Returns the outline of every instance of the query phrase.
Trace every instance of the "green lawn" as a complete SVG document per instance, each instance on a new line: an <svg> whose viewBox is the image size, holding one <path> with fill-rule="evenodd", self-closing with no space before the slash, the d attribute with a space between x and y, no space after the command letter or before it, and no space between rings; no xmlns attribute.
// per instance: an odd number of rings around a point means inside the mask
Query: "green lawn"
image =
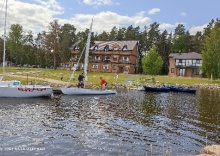
<svg viewBox="0 0 220 156"><path fill-rule="evenodd" d="M118 80L116 83L116 74L110 73L92 72L88 72L88 77L89 83L91 83L95 85L99 85L99 77L101 76L105 78L107 80L108 84L119 83L125 82L127 78L132 77L134 82L143 83L148 83L152 82L152 76L155 80L155 82L164 83L166 82L170 84L216 84L220 85L220 79L211 82L211 80L206 78L193 78L179 77L159 76L139 75L123 74L119 74ZM63 81L68 82L72 72L71 70L58 69L54 70L54 69L33 68L14 67L6 67L6 73L15 73L16 75L28 76L28 82L33 81L38 82L40 81L36 79L39 78L48 78L57 80L61 80L62 75L63 77ZM78 71L74 72L74 79L70 81L72 82L70 83L77 83L77 78L79 74L83 72L84 71ZM27 78L19 78L19 76L17 78L23 82L21 83L25 83L27 82ZM11 80L11 79L15 79L15 77L6 76L6 79ZM35 77L33 79L29 78L31 77Z"/></svg>

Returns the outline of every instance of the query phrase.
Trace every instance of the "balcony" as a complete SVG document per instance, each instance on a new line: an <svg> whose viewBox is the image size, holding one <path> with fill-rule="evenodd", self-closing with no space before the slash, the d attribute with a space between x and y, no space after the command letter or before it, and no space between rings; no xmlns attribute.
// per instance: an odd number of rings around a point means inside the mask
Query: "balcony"
<svg viewBox="0 0 220 156"><path fill-rule="evenodd" d="M131 62L127 60L119 60L119 63L126 63L124 64L129 63Z"/></svg>
<svg viewBox="0 0 220 156"><path fill-rule="evenodd" d="M200 63L175 63L176 66L181 67L200 67L203 65Z"/></svg>
<svg viewBox="0 0 220 156"><path fill-rule="evenodd" d="M102 61L99 59L91 59L88 61L98 63Z"/></svg>
<svg viewBox="0 0 220 156"><path fill-rule="evenodd" d="M112 61L109 59L102 59L104 60L102 61L107 63Z"/></svg>
<svg viewBox="0 0 220 156"><path fill-rule="evenodd" d="M95 54L102 54L104 52L98 51L93 51L90 53Z"/></svg>

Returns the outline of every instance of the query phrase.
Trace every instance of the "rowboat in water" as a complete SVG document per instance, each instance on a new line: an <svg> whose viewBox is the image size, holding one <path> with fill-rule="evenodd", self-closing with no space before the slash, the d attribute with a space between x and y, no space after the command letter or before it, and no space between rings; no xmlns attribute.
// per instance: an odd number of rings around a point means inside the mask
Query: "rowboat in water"
<svg viewBox="0 0 220 156"><path fill-rule="evenodd" d="M168 92L171 90L167 87L155 87L143 86L145 90L145 91L150 92Z"/></svg>
<svg viewBox="0 0 220 156"><path fill-rule="evenodd" d="M193 93L196 93L196 89L191 88L187 88L175 86L170 86L169 89L170 87L170 91L179 92Z"/></svg>

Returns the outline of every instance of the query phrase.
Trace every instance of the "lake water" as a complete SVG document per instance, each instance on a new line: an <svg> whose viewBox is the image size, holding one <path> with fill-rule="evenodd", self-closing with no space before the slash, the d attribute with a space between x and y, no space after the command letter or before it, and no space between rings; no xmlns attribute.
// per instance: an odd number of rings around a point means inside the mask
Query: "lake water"
<svg viewBox="0 0 220 156"><path fill-rule="evenodd" d="M8 156L13 155L25 155L29 156L40 155L49 156L53 155L57 156L66 155L88 156L107 155L124 155L128 156L132 155L145 156L181 155L186 156L200 154L205 145L220 144L220 91L208 90L198 90L196 94L178 93L147 93L138 91L122 92L116 95L106 96L59 96L52 100L47 98L19 99L0 99L0 155Z"/></svg>

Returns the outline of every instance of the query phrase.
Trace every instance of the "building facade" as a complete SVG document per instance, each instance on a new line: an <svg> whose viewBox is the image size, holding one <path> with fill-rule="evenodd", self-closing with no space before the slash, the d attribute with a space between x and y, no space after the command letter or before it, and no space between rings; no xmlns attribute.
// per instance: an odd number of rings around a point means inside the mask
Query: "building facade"
<svg viewBox="0 0 220 156"><path fill-rule="evenodd" d="M169 76L176 76L193 77L202 77L202 72L200 68L202 64L202 59L201 54L194 52L190 52L188 53L171 53L169 56Z"/></svg>
<svg viewBox="0 0 220 156"><path fill-rule="evenodd" d="M134 74L138 73L139 55L138 45L138 41L95 41L93 46L90 48L89 57L88 71L95 72L116 73L123 73ZM71 61L72 62L71 67L75 66L75 68L79 70L83 70L83 63L79 63L77 67L77 62L80 56L79 55L79 48L76 47L78 46L73 46L71 54L72 54Z"/></svg>

